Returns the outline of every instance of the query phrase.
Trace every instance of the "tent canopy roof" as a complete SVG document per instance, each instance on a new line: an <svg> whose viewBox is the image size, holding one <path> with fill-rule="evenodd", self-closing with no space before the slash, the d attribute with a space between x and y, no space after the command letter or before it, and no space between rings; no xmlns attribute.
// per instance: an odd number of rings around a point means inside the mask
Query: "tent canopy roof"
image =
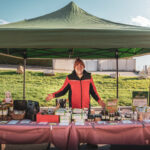
<svg viewBox="0 0 150 150"><path fill-rule="evenodd" d="M27 49L27 57L49 57L48 54L53 58L84 57L87 58L114 58L116 49L118 49L119 53L119 57L128 57L136 55L140 55L150 53L150 28L129 25L117 23L103 19L99 18L88 13L82 9L77 6L73 1L66 6L52 13L42 16L31 19L21 21L4 25L0 25L0 52L16 56L23 56L24 49Z"/></svg>
<svg viewBox="0 0 150 150"><path fill-rule="evenodd" d="M134 26L130 25L127 25L113 22L99 18L88 13L82 9L77 6L74 2L70 2L68 5L52 13L42 16L31 19L26 19L22 21L8 24L0 26L3 28L12 28L31 29L95 29L114 30L145 30L148 28Z"/></svg>

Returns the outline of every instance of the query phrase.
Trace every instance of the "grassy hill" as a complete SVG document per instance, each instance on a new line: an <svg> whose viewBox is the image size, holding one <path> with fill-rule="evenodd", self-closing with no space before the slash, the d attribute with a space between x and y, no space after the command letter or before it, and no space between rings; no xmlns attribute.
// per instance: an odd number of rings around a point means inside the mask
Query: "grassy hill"
<svg viewBox="0 0 150 150"><path fill-rule="evenodd" d="M46 102L45 99L48 93L51 93L56 91L60 89L63 84L65 79L67 75L66 73L58 73L57 72L55 76L44 76L43 73L39 72L31 72L27 71L26 74L26 99L29 100L34 100L39 101L41 106L55 106L55 99L49 102ZM149 85L149 80L147 79L139 79L136 77L120 77L119 80L119 105L131 105L132 99L132 92L135 91L148 91ZM4 97L4 93L9 90L12 94L14 100L16 99L21 100L22 98L23 84L23 75L18 74L14 71L7 70L7 71L0 70L0 102ZM93 75L93 78L99 94L104 101L106 101L110 98L115 98L116 96L116 80L111 78L110 76L102 75ZM98 106L97 102L91 98L91 102L92 106ZM68 97L67 93L63 98L67 98Z"/></svg>

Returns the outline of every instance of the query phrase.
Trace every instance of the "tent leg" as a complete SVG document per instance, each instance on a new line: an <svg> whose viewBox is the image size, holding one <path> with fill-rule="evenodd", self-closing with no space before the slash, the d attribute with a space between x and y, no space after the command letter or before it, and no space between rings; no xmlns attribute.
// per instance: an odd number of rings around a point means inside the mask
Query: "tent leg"
<svg viewBox="0 0 150 150"><path fill-rule="evenodd" d="M116 72L117 76L116 81L116 87L117 85L116 90L116 97L118 100L119 96L119 88L118 83L119 83L118 70L118 48L116 51Z"/></svg>
<svg viewBox="0 0 150 150"><path fill-rule="evenodd" d="M25 91L25 85L26 87L25 82L26 78L25 74L26 70L26 50L24 53L24 68L23 81L23 100L27 99L26 98Z"/></svg>
<svg viewBox="0 0 150 150"><path fill-rule="evenodd" d="M150 105L150 78L149 80L149 107Z"/></svg>

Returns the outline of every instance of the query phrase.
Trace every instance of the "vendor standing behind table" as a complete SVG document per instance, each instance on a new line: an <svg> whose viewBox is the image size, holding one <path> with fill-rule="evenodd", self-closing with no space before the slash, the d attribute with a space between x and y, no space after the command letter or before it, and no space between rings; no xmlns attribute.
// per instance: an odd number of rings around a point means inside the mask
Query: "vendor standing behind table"
<svg viewBox="0 0 150 150"><path fill-rule="evenodd" d="M103 102L99 96L93 81L93 79L90 73L88 73L85 69L84 71L85 67L84 63L80 58L76 59L74 65L74 69L71 74L70 74L67 76L65 81L63 85L60 90L51 94L48 94L48 96L46 98L47 101L52 99L55 98L62 96L69 90L69 96L68 94L69 100L69 107L76 108L89 108L90 102L90 93L94 99L104 108L105 107L105 103Z"/></svg>

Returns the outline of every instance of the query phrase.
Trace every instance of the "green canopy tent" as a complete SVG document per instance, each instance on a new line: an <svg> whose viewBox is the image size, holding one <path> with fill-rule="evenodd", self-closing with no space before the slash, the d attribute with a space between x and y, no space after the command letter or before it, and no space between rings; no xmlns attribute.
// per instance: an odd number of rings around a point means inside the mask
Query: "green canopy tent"
<svg viewBox="0 0 150 150"><path fill-rule="evenodd" d="M74 58L78 57L83 58L116 58L117 70L117 98L118 96L118 58L131 57L137 55L142 55L150 53L150 28L127 25L113 22L99 18L88 13L80 8L73 2L71 2L66 6L52 13L46 15L31 19L21 21L4 25L0 25L0 53L3 53L24 58L24 66L25 66L27 58L43 58L47 57L56 58ZM25 99L25 72L24 75L24 90L23 99Z"/></svg>

